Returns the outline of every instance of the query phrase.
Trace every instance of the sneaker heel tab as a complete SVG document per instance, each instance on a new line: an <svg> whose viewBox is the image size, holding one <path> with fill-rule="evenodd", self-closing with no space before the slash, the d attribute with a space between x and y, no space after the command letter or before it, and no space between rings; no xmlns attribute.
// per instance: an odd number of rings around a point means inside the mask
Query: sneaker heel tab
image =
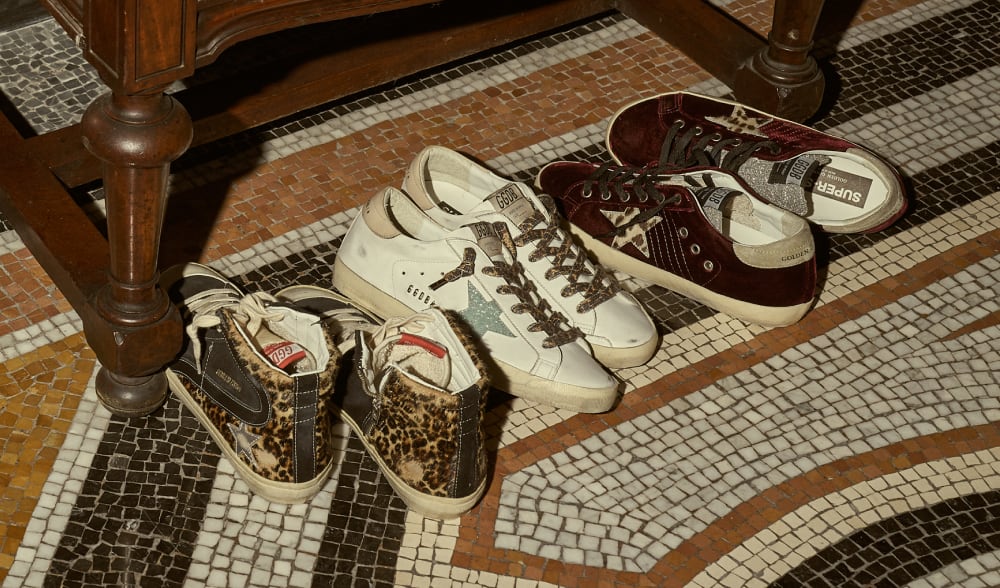
<svg viewBox="0 0 1000 588"><path fill-rule="evenodd" d="M361 214L366 225L381 238L391 238L401 234L401 230L394 221L389 209L393 200L407 197L393 187L387 187L375 195L362 207Z"/></svg>

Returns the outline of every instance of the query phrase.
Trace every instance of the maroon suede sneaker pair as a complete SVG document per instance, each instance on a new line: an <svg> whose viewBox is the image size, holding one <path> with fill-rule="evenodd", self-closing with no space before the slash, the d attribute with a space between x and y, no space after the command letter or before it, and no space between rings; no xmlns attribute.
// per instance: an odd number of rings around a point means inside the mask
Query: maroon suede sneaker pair
<svg viewBox="0 0 1000 588"><path fill-rule="evenodd" d="M558 162L546 166L537 177L538 188L551 196L576 233L603 265L661 285L740 319L769 326L784 325L798 321L813 303L816 278L814 244L808 221L831 233L871 232L887 227L904 213L906 202L899 174L871 152L858 145L732 102L680 92L644 99L622 108L613 118L606 136L607 148L619 166Z"/></svg>
<svg viewBox="0 0 1000 588"><path fill-rule="evenodd" d="M875 154L856 144L733 102L682 92L673 92L641 100L623 108L613 117L606 136L606 147L616 162L626 166L643 167L653 165L662 169L681 170L696 166L717 166L736 173L764 200L802 217L830 233L859 233L876 231L887 227L902 215L907 205L899 174Z"/></svg>

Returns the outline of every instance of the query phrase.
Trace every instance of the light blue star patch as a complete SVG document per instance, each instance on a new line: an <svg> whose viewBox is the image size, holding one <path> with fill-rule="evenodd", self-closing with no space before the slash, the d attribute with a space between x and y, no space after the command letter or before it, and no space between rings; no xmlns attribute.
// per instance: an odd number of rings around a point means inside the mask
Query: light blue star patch
<svg viewBox="0 0 1000 588"><path fill-rule="evenodd" d="M490 331L506 336L516 337L502 321L502 311L500 305L494 300L487 300L471 282L467 282L468 292L468 306L460 312L477 335L481 336Z"/></svg>

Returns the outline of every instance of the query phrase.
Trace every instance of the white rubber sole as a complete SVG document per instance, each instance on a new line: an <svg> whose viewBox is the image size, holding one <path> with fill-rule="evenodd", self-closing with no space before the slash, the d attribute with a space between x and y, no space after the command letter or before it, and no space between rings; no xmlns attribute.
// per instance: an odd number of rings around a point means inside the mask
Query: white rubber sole
<svg viewBox="0 0 1000 588"><path fill-rule="evenodd" d="M491 356L487 356L492 385L515 396L551 406L583 413L599 413L611 410L618 398L619 384L604 388L585 388L564 384L539 377L501 361ZM337 257L334 262L333 285L339 291L383 319L393 316L405 316L420 310L411 308L381 290L357 274Z"/></svg>
<svg viewBox="0 0 1000 588"><path fill-rule="evenodd" d="M212 422L194 398L189 394L177 375L171 369L165 370L169 387L203 425L213 438L218 446L233 465L237 472L254 493L274 502L285 504L297 504L307 502L321 490L332 472L334 464L332 459L327 465L315 478L306 482L298 483L279 482L265 478L255 472L238 456L229 443L215 427Z"/></svg>
<svg viewBox="0 0 1000 588"><path fill-rule="evenodd" d="M744 321L769 327L786 326L794 323L801 319L812 306L814 301L786 307L774 307L755 304L722 295L680 277L674 274L638 260L592 237L571 223L570 229L601 264L666 288L702 303L709 307Z"/></svg>
<svg viewBox="0 0 1000 588"><path fill-rule="evenodd" d="M596 360L604 366L613 369L630 368L645 365L658 348L659 342L659 337L655 336L646 342L640 345L628 348L600 346L587 339Z"/></svg>

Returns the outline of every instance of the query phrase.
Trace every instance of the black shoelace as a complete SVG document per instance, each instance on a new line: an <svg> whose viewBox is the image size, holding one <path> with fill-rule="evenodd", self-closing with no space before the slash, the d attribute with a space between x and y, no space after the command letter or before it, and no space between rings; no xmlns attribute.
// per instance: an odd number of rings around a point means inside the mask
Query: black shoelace
<svg viewBox="0 0 1000 588"><path fill-rule="evenodd" d="M602 164L583 182L583 197L592 197L596 193L603 200L608 201L615 197L621 202L628 202L633 196L640 202L654 201L655 206L642 211L633 218L605 234L596 237L603 238L624 234L632 226L643 222L660 214L665 207L682 203L682 197L678 194L673 194L668 198L657 188L657 184L673 177L655 168L633 168Z"/></svg>
<svg viewBox="0 0 1000 588"><path fill-rule="evenodd" d="M737 172L741 166L757 152L766 149L776 155L781 147L772 140L749 141L737 138L724 139L720 133L705 134L699 125L682 132L685 126L684 121L676 120L668 131L661 148L659 163L660 169L678 169L697 166L714 166Z"/></svg>

